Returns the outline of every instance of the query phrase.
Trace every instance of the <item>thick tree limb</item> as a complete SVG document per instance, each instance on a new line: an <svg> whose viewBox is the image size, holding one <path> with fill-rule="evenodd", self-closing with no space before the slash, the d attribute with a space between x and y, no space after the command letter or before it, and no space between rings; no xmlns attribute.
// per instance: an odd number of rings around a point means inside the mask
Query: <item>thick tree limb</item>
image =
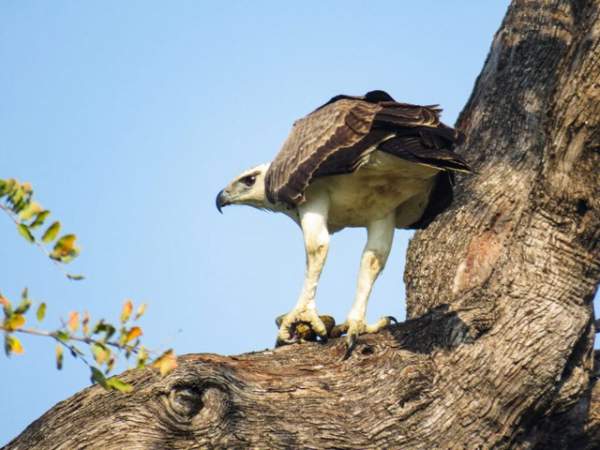
<svg viewBox="0 0 600 450"><path fill-rule="evenodd" d="M234 357L191 355L180 358L180 368L162 380L151 370L128 372L124 379L137 387L130 396L89 388L62 402L28 427L7 449L47 449L100 448L105 449L218 448L596 448L600 447L600 392L593 369L594 322L592 301L600 276L600 5L594 0L517 0L510 7L470 99L457 123L468 136L461 150L478 172L459 181L455 204L425 230L417 233L409 248L406 279L410 320L380 334L365 336L350 359L343 361L344 345L340 342L302 345Z"/></svg>

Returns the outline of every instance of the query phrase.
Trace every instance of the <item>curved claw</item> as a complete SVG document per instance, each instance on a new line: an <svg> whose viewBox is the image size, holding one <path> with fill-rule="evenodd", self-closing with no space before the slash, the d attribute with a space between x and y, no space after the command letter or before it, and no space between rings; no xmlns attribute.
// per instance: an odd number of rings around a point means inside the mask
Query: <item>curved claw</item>
<svg viewBox="0 0 600 450"><path fill-rule="evenodd" d="M280 315L276 318L275 322L279 330L278 336L276 342L276 347L301 342L313 342L318 340L324 343L328 341L329 335L335 324L334 318L330 316L319 316L313 312L308 312L296 313L292 313Z"/></svg>
<svg viewBox="0 0 600 450"><path fill-rule="evenodd" d="M346 340L346 350L342 359L344 360L348 359L351 355L353 351L356 346L358 335L359 334L357 334L352 333L347 335Z"/></svg>
<svg viewBox="0 0 600 450"><path fill-rule="evenodd" d="M332 331L332 335L345 332L347 333L346 340L346 350L343 358L344 360L349 358L357 344L358 338L359 335L367 333L375 333L392 324L396 324L399 322L392 316L384 316L378 320L375 324L367 325L363 320L349 320L345 323L335 327Z"/></svg>

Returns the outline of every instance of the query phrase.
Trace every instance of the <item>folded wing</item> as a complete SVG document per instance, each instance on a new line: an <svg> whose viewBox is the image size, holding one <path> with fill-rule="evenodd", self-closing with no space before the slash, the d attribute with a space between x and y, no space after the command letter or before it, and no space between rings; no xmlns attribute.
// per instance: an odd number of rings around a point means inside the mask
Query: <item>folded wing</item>
<svg viewBox="0 0 600 450"><path fill-rule="evenodd" d="M283 202L293 206L303 202L305 190L314 178L331 175L350 173L356 170L372 151L377 149L409 161L448 170L469 171L468 164L452 150L462 139L460 132L441 123L439 119L439 109L435 106L422 106L395 102L392 97L382 91L372 91L361 97L337 96L304 118L297 121L279 153L271 164L265 180L267 196L271 202Z"/></svg>

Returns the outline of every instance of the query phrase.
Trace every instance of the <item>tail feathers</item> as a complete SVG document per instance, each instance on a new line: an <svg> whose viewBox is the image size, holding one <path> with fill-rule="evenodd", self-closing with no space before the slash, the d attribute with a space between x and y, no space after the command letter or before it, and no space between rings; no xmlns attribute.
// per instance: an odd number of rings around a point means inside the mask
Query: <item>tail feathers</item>
<svg viewBox="0 0 600 450"><path fill-rule="evenodd" d="M432 166L440 169L463 172L472 172L466 161L458 154L447 148L448 142L438 142L439 137L428 134L427 137L421 136L398 136L390 139L380 144L377 149L406 160L413 162Z"/></svg>

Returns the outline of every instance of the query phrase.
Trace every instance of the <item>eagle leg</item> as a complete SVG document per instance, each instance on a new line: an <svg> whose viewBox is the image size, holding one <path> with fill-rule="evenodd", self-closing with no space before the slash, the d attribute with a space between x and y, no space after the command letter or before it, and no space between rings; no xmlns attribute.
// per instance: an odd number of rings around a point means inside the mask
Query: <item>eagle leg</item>
<svg viewBox="0 0 600 450"><path fill-rule="evenodd" d="M368 325L365 320L368 301L374 284L385 265L391 249L395 227L395 210L380 219L372 221L367 227L368 235L367 242L362 255L359 273L355 300L348 316L346 323L340 326L347 334L346 341L347 349L345 358L349 356L356 344L358 336L365 333L374 333L396 321L393 317L383 317L374 324Z"/></svg>
<svg viewBox="0 0 600 450"><path fill-rule="evenodd" d="M295 331L299 323L306 323L321 340L326 341L328 336L327 328L317 312L315 298L318 282L325 263L329 247L330 235L327 224L329 205L329 198L325 192L313 196L304 203L298 207L300 223L304 237L306 256L306 269L305 278L302 290L296 305L281 321L276 346L298 342L299 337Z"/></svg>

